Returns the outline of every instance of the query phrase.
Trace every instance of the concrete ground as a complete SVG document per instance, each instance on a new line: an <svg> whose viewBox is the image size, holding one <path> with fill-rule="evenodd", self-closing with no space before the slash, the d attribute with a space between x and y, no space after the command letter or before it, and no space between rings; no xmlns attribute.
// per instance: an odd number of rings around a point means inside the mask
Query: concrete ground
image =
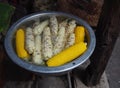
<svg viewBox="0 0 120 88"><path fill-rule="evenodd" d="M112 54L107 66L106 70L107 78L109 83L109 87L112 88L120 88L120 33L116 43Z"/></svg>

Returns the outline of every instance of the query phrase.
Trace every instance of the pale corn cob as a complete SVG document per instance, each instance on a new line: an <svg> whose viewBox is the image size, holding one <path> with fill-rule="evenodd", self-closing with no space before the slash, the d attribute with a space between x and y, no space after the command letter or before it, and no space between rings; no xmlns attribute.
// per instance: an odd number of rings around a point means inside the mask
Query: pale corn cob
<svg viewBox="0 0 120 88"><path fill-rule="evenodd" d="M59 24L59 28L62 27L67 27L68 19L65 20L60 23Z"/></svg>
<svg viewBox="0 0 120 88"><path fill-rule="evenodd" d="M28 27L27 27L25 31L26 31L25 34L25 47L28 53L31 54L32 54L35 48L34 41L34 37L32 28Z"/></svg>
<svg viewBox="0 0 120 88"><path fill-rule="evenodd" d="M52 39L53 46L58 33L58 22L56 16L51 16L50 19L50 27Z"/></svg>
<svg viewBox="0 0 120 88"><path fill-rule="evenodd" d="M76 21L75 20L71 20L68 24L67 28L66 29L66 37L67 39L70 34L71 33L73 33L76 26Z"/></svg>
<svg viewBox="0 0 120 88"><path fill-rule="evenodd" d="M42 54L44 58L44 60L47 60L53 56L52 46L53 48L51 38L50 28L48 27L46 27L43 31L43 36L42 40L43 38L42 43Z"/></svg>
<svg viewBox="0 0 120 88"><path fill-rule="evenodd" d="M37 21L34 22L36 23L33 23L32 27L34 28L40 24L40 23L37 19Z"/></svg>
<svg viewBox="0 0 120 88"><path fill-rule="evenodd" d="M40 35L36 35L35 38L35 48L33 53L33 57L32 60L33 58L33 63L40 65L44 64L44 63L41 56L41 36Z"/></svg>
<svg viewBox="0 0 120 88"><path fill-rule="evenodd" d="M59 29L63 28L62 27L66 28L67 26L68 19L65 20L58 24L58 31L59 33ZM55 44L57 41L55 41L58 39L56 39L58 35L58 32L57 35L55 39L55 40L52 40L53 44L54 46ZM65 43L64 44L65 46Z"/></svg>
<svg viewBox="0 0 120 88"><path fill-rule="evenodd" d="M41 34L43 30L49 23L49 21L47 20L44 21L39 24L40 25L35 26L33 30L35 36L36 35Z"/></svg>
<svg viewBox="0 0 120 88"><path fill-rule="evenodd" d="M55 44L53 48L53 54L55 55L62 51L64 47L64 43L65 33L65 27L60 27L57 38L56 39Z"/></svg>
<svg viewBox="0 0 120 88"><path fill-rule="evenodd" d="M68 19L67 19L58 24L58 32L61 28L62 30L64 28L65 30L68 25ZM63 49L65 45L66 42L64 41L66 41L66 37L64 35L63 45L62 43L62 48L61 49ZM55 43L59 40L55 38L54 43L55 46ZM58 35L57 34L57 36L58 36ZM60 46L61 46L61 45L60 44ZM60 51L61 51L62 50L60 50Z"/></svg>
<svg viewBox="0 0 120 88"><path fill-rule="evenodd" d="M72 32L68 38L65 48L67 48L71 46L75 43L75 34L73 33Z"/></svg>

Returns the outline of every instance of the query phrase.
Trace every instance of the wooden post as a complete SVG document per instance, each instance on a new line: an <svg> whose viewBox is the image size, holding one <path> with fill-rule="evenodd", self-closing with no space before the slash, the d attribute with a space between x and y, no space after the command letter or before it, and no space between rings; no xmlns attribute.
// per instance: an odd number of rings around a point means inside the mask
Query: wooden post
<svg viewBox="0 0 120 88"><path fill-rule="evenodd" d="M90 59L91 61L91 63L87 68L85 72L86 73L84 82L89 86L92 86L98 84L102 74L103 74L104 71L108 62L112 52L117 38L119 34L120 28L120 0L104 0L104 2L100 18L98 24L96 32L96 38L97 42L96 43L96 47L94 52Z"/></svg>

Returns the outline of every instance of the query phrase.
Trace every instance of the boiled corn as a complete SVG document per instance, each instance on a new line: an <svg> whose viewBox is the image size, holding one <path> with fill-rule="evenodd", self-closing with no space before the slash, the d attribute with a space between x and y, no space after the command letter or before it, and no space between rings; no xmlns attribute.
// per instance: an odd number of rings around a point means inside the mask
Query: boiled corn
<svg viewBox="0 0 120 88"><path fill-rule="evenodd" d="M47 61L47 65L50 67L60 66L65 64L73 60L79 56L84 53L87 48L85 43L84 42L80 42L80 43L74 45L68 48L67 48L58 54L54 56Z"/></svg>
<svg viewBox="0 0 120 88"><path fill-rule="evenodd" d="M66 28L65 37L65 41L64 39L65 43L65 46L67 46L67 43L69 39L71 33L73 33L76 26L76 21L75 20L71 20L71 22L70 20Z"/></svg>
<svg viewBox="0 0 120 88"><path fill-rule="evenodd" d="M74 32L74 30L76 26L76 21L75 20L71 20L68 24L67 28L66 29L66 37L67 39L69 35Z"/></svg>
<svg viewBox="0 0 120 88"><path fill-rule="evenodd" d="M84 42L85 34L85 28L82 26L77 26L75 29L75 43Z"/></svg>
<svg viewBox="0 0 120 88"><path fill-rule="evenodd" d="M71 46L75 43L75 34L73 33L71 33L68 38L65 48L67 48Z"/></svg>
<svg viewBox="0 0 120 88"><path fill-rule="evenodd" d="M57 38L58 30L58 22L56 16L51 16L50 19L50 28L51 32L52 36L51 34L52 40L53 45L55 42L56 36Z"/></svg>
<svg viewBox="0 0 120 88"><path fill-rule="evenodd" d="M23 29L18 29L16 33L16 49L17 55L21 58L25 59L26 61L29 57L29 55L25 49L24 45L25 47L25 42L24 44L25 40L25 34Z"/></svg>
<svg viewBox="0 0 120 88"><path fill-rule="evenodd" d="M56 39L55 44L53 48L53 54L55 55L62 51L64 47L64 43L65 33L65 27L60 27L57 38Z"/></svg>
<svg viewBox="0 0 120 88"><path fill-rule="evenodd" d="M39 20L38 20L34 22L32 26L32 28L34 28L40 24Z"/></svg>
<svg viewBox="0 0 120 88"><path fill-rule="evenodd" d="M32 60L33 58L33 63L34 63L39 65L44 64L44 63L41 56L41 36L40 35L36 35L35 38L35 48L32 56L33 56Z"/></svg>
<svg viewBox="0 0 120 88"><path fill-rule="evenodd" d="M34 42L34 37L32 28L28 27L27 27L25 31L25 47L29 54L32 54L34 50L35 47Z"/></svg>
<svg viewBox="0 0 120 88"><path fill-rule="evenodd" d="M46 27L43 31L43 35L42 38L43 36L42 40L43 38L42 43L42 54L44 58L44 60L47 60L53 56L52 46L53 48L51 38L50 28L48 27Z"/></svg>
<svg viewBox="0 0 120 88"><path fill-rule="evenodd" d="M41 34L43 30L49 23L49 21L47 20L44 21L39 24L40 25L35 26L33 30L35 36L36 35Z"/></svg>
<svg viewBox="0 0 120 88"><path fill-rule="evenodd" d="M59 29L61 27L65 27L66 28L68 24L68 19L65 20L60 23L59 24Z"/></svg>

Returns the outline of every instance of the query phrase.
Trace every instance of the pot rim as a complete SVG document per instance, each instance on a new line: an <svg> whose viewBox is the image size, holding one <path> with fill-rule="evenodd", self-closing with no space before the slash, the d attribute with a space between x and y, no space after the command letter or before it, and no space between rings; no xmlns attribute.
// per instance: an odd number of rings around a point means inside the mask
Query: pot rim
<svg viewBox="0 0 120 88"><path fill-rule="evenodd" d="M46 11L48 12L43 12L35 13L25 16L24 17L20 19L11 26L6 35L4 44L5 48L6 51L11 60L18 65L23 68L30 71L37 73L50 74L54 74L68 71L73 69L77 67L83 63L88 59L89 59L89 58L93 52L96 44L96 40L95 35L93 30L88 23L83 20L80 18L76 16L74 16L71 14L66 13L62 12L57 12L51 11L53 12L49 11L50 12ZM68 63L64 65L56 67L39 66L29 63L19 58L16 54L14 48L13 50L12 41L13 35L16 29L21 23L26 21L30 19L32 19L36 17L46 16L49 15L60 15L69 17L76 20L79 23L84 26L87 30L90 37L90 42L88 48L84 53L84 54L79 57L71 62Z"/></svg>

